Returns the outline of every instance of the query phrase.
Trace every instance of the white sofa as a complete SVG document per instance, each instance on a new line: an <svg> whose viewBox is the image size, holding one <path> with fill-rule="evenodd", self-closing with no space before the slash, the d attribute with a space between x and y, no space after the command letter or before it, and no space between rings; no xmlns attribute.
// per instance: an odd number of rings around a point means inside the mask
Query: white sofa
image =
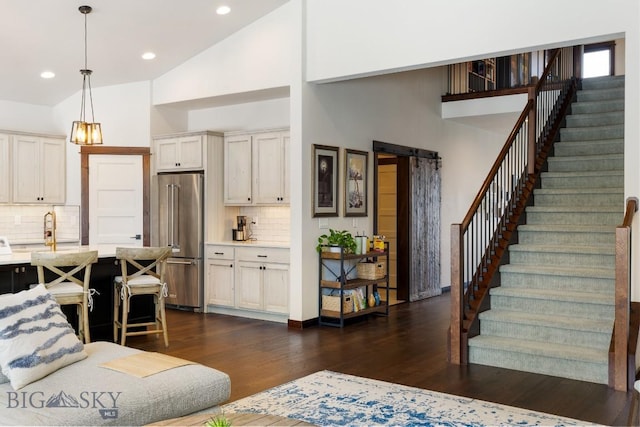
<svg viewBox="0 0 640 427"><path fill-rule="evenodd" d="M97 342L84 345L89 357L58 370L16 391L7 383L0 384L0 425L142 425L209 409L225 402L230 397L230 377L225 373L199 364L191 364L174 368L142 378L98 366L106 361L141 352L135 349L106 342Z"/></svg>

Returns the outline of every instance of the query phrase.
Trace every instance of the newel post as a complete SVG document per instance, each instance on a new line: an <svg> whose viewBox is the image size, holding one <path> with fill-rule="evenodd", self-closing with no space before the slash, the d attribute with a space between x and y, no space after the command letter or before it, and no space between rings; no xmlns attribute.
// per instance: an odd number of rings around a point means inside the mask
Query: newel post
<svg viewBox="0 0 640 427"><path fill-rule="evenodd" d="M450 333L450 363L459 365L464 363L463 359L462 338L463 304L463 267L464 263L462 239L462 224L451 224L451 310Z"/></svg>
<svg viewBox="0 0 640 427"><path fill-rule="evenodd" d="M532 107L529 112L528 119L528 138L527 136L528 144L528 153L527 160L528 158L527 173L530 175L535 173L536 151L536 124L537 108L536 85L528 87L528 98L532 103Z"/></svg>

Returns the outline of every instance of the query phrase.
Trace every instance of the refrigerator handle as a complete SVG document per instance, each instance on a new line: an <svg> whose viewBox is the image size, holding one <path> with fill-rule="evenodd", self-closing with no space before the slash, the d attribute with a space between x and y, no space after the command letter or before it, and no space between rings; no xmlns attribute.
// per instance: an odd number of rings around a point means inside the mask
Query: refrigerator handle
<svg viewBox="0 0 640 427"><path fill-rule="evenodd" d="M169 184L167 187L168 191L167 195L168 199L168 246L171 246L175 250L176 248L179 252L179 236L177 231L178 229L179 214L178 209L179 186L175 184Z"/></svg>

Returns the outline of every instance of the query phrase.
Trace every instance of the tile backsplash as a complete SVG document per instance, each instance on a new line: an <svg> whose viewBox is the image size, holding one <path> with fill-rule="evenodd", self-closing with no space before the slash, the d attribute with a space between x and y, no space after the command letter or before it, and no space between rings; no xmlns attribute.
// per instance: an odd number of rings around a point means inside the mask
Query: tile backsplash
<svg viewBox="0 0 640 427"><path fill-rule="evenodd" d="M44 215L48 212L53 210L56 214L56 237L58 242L79 242L80 238L80 206L23 205L8 205L0 204L0 236L4 236L8 238L10 245L29 244L44 244Z"/></svg>
<svg viewBox="0 0 640 427"><path fill-rule="evenodd" d="M257 218L257 224L249 224L250 237L259 241L266 241L287 243L290 242L290 210L289 206L283 207L241 207L239 210L239 215L244 215L253 219Z"/></svg>

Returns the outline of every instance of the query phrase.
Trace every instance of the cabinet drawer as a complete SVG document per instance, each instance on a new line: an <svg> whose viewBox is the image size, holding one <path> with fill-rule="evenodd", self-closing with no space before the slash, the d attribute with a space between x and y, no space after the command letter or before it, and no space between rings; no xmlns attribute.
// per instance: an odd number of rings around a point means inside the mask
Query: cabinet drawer
<svg viewBox="0 0 640 427"><path fill-rule="evenodd" d="M206 247L206 258L211 259L219 259L232 260L234 257L234 248L230 246L219 245L211 245Z"/></svg>
<svg viewBox="0 0 640 427"><path fill-rule="evenodd" d="M289 249L265 248L237 248L236 255L239 261L265 262L274 263L280 263L289 264Z"/></svg>

